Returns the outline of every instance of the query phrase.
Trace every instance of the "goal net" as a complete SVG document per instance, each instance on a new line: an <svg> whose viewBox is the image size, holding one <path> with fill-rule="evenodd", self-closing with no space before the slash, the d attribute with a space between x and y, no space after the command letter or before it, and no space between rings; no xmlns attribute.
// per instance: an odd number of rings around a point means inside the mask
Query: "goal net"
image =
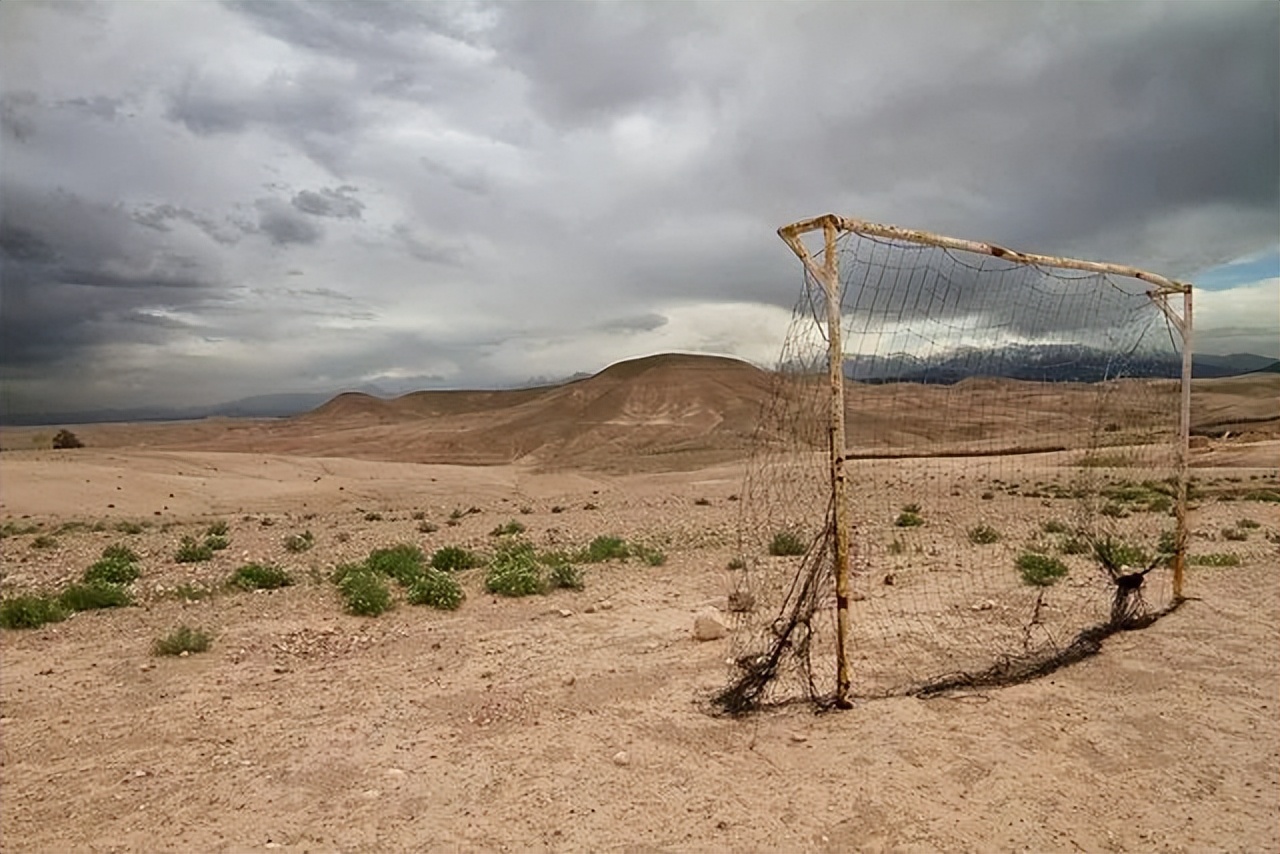
<svg viewBox="0 0 1280 854"><path fill-rule="evenodd" d="M1185 544L1185 481L1190 286L1116 265L1026 255L994 246L828 216L787 227L779 232L803 262L804 282L758 427L742 496L738 555L730 566L730 606L736 613L732 674L715 701L730 714L797 699L844 706L851 698L934 692L1026 680L1093 653L1108 634L1147 625L1181 602L1181 565Z"/></svg>

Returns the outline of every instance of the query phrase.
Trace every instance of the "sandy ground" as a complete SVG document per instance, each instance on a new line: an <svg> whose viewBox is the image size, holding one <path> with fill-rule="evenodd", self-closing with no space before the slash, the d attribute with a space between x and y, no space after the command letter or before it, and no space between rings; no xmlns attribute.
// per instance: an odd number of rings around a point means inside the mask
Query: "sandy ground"
<svg viewBox="0 0 1280 854"><path fill-rule="evenodd" d="M402 850L763 851L1280 851L1280 576L1276 571L1277 504L1208 501L1197 514L1197 549L1240 553L1240 567L1190 570L1189 603L1151 628L1109 638L1101 655L1032 683L933 699L899 698L861 702L851 711L819 715L797 705L734 721L707 714L706 697L726 682L732 638L700 643L689 636L695 611L724 600L737 523L741 465L670 474L540 473L518 466L476 468L262 454L118 448L61 453L22 451L0 457L0 520L53 530L69 521L102 522L106 530L66 529L51 548L34 548L35 533L0 539L5 595L74 579L108 543L126 542L143 557L137 607L80 614L37 630L0 632L0 846L6 851L398 851ZM469 600L453 614L404 605L374 620L346 615L324 577L334 564L394 543L491 545L490 529L514 518L540 546L578 545L597 533L614 533L667 551L667 564L613 563L590 567L585 590L512 601L485 595L478 570L463 576ZM213 588L236 566L248 559L276 561L300 579L291 589L186 600L171 595L180 583ZM1275 479L1274 447L1215 450L1233 469L1218 469L1202 454L1198 476ZM175 564L176 541L217 519L229 522L231 547L207 564ZM210 628L216 637L212 651L187 658L153 658L150 642L182 622ZM959 525L966 507L1011 517L1038 500L1004 496L987 506L967 493L953 497ZM1220 543L1215 532L1245 514L1262 524L1245 543ZM305 529L316 535L313 550L290 555L282 538ZM111 527L123 519L153 523L141 534L123 536ZM441 527L421 534L415 511Z"/></svg>

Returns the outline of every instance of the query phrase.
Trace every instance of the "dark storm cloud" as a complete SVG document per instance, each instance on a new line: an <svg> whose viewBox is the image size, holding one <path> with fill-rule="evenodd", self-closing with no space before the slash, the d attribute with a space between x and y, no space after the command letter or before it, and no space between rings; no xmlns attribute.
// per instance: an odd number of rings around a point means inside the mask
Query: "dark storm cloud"
<svg viewBox="0 0 1280 854"><path fill-rule="evenodd" d="M311 244L320 240L323 235L321 228L294 208L279 199L260 199L255 203L259 213L258 228L276 245L298 244Z"/></svg>
<svg viewBox="0 0 1280 854"><path fill-rule="evenodd" d="M178 254L134 231L137 227L122 210L87 203L73 195L62 193L38 194L17 186L5 186L6 205L0 224L0 248L4 273L4 301L0 319L0 368L5 370L80 363L101 345L143 342L162 343L165 331L156 322L167 312L194 311L218 298L214 290L218 282L198 260Z"/></svg>
<svg viewBox="0 0 1280 854"><path fill-rule="evenodd" d="M293 206L302 212L318 216L345 219L360 219L366 205L353 195L357 188L347 185L334 188L322 188L316 191L304 190L297 193L292 200Z"/></svg>

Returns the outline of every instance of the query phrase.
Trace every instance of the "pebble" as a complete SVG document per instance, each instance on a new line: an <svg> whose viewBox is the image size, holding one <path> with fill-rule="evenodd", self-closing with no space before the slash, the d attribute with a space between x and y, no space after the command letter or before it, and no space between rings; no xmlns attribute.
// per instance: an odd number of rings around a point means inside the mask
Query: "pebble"
<svg viewBox="0 0 1280 854"><path fill-rule="evenodd" d="M571 616L575 613L572 610L563 608L558 610L559 616L566 618Z"/></svg>
<svg viewBox="0 0 1280 854"><path fill-rule="evenodd" d="M719 613L713 609L707 609L697 614L695 618L692 633L694 638L699 641L707 641L721 639L727 635L728 629Z"/></svg>
<svg viewBox="0 0 1280 854"><path fill-rule="evenodd" d="M985 611L994 609L996 605L995 601L989 599L976 603L971 606L972 610L977 611Z"/></svg>
<svg viewBox="0 0 1280 854"><path fill-rule="evenodd" d="M576 676L573 674L569 674L564 676L562 680L562 684L567 687L575 685L576 680Z"/></svg>
<svg viewBox="0 0 1280 854"><path fill-rule="evenodd" d="M807 742L808 736L802 733L794 732L790 734L791 740L796 743L802 743Z"/></svg>
<svg viewBox="0 0 1280 854"><path fill-rule="evenodd" d="M625 751L620 751L612 757L613 763L618 766L628 766L630 761L628 753Z"/></svg>
<svg viewBox="0 0 1280 854"><path fill-rule="evenodd" d="M406 777L406 773L403 769L397 768L391 768L387 770L386 775L389 777L398 779Z"/></svg>

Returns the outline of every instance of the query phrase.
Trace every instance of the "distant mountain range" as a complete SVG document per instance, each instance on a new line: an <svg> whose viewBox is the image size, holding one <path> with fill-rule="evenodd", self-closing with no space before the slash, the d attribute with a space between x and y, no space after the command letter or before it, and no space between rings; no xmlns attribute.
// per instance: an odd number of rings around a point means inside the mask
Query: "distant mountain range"
<svg viewBox="0 0 1280 854"><path fill-rule="evenodd" d="M905 382L948 384L979 376L1054 382L1093 382L1120 377L1178 377L1181 363L1173 355L1119 357L1115 354L1076 345L1016 345L993 349L972 349L929 360L903 354L884 356L851 356L844 371L850 380L872 383ZM207 406L179 408L146 407L43 413L0 413L0 423L10 426L79 424L109 422L178 421L217 417L240 418L283 418L315 410L342 392L356 391L379 399L395 395L371 384L332 392L286 393L253 396ZM1193 358L1193 377L1216 378L1256 372L1280 373L1280 360L1251 354L1219 356L1197 354ZM558 382L539 379L509 386L514 389L561 385L590 375L577 374Z"/></svg>
<svg viewBox="0 0 1280 854"><path fill-rule="evenodd" d="M1177 354L1141 353L1127 355L1076 345L1011 345L999 348L972 348L934 358L922 358L900 353L887 356L853 356L846 361L845 376L851 380L870 383L909 382L932 384L951 384L972 377L991 377L1044 382L1094 382L1125 377L1140 378L1175 378L1181 375L1181 360ZM1251 354L1218 356L1193 354L1192 378L1217 378L1256 372L1280 372L1280 360Z"/></svg>

